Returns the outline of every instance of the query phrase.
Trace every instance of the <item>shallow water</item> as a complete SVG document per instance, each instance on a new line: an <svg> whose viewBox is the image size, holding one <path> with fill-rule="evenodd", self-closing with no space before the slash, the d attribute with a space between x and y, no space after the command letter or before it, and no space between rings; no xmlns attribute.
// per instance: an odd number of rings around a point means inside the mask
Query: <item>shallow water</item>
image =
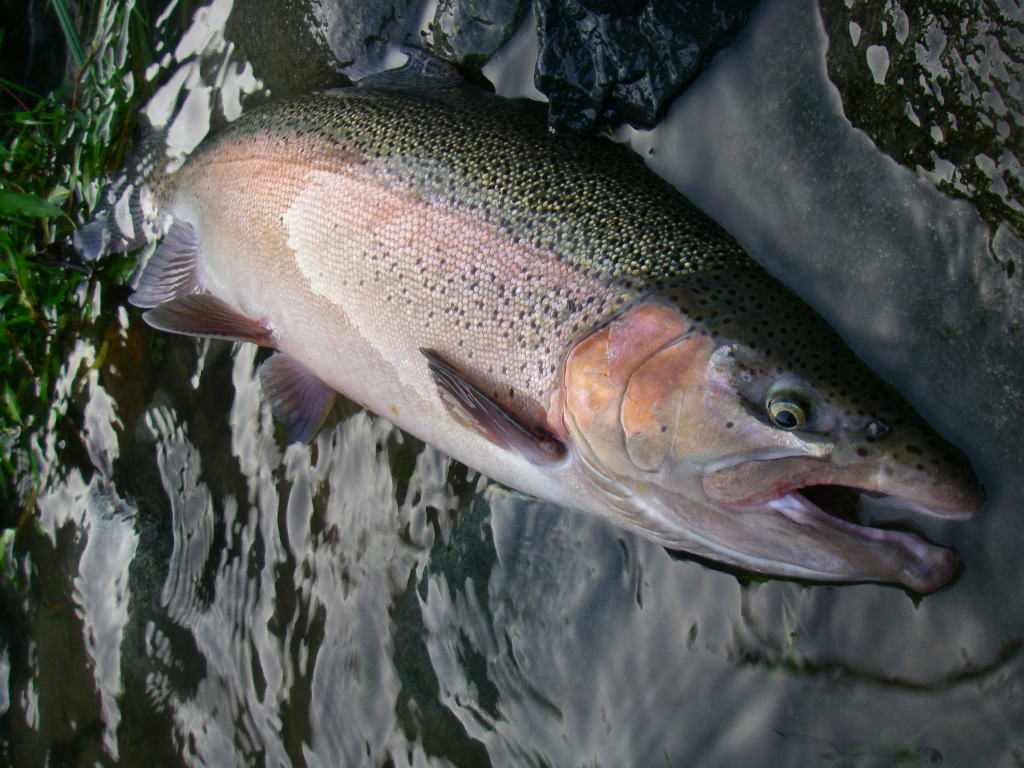
<svg viewBox="0 0 1024 768"><path fill-rule="evenodd" d="M622 131L651 164L725 225L749 250L835 324L858 352L974 460L990 497L982 516L968 523L927 525L927 534L958 549L966 568L952 587L916 602L898 588L875 585L829 586L750 581L674 554L602 522L507 492L356 407L343 404L313 445L283 448L254 376L255 348L154 334L109 291L110 325L75 348L64 392L82 415L80 441L37 435L47 490L39 500L40 532L27 534L20 591L6 585L10 616L23 617L0 651L4 752L13 764L552 766L1024 765L1024 594L1018 573L1023 545L1021 334L1008 330L1020 314L1019 295L988 255L988 229L970 205L939 194L928 180L894 163L848 122L825 68L825 35L813 1L762 0L745 34L690 88L656 132ZM184 152L220 121L267 94L270 64L243 58L224 28L245 29L230 0L213 0L152 76L165 84L148 111ZM509 96L530 89L509 51L488 72ZM526 32L508 44L516 52L532 49ZM295 83L322 66L314 63L289 75Z"/></svg>

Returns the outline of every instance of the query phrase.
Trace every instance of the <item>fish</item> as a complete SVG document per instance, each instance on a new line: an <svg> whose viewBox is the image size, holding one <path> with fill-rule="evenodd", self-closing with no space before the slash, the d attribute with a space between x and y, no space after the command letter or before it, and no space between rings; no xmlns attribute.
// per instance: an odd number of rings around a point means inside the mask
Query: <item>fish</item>
<svg viewBox="0 0 1024 768"><path fill-rule="evenodd" d="M363 78L354 85L278 101L249 110L199 146L178 171L154 178L144 188L147 215L164 234L130 298L150 327L167 332L253 343L275 350L258 371L264 394L291 442L313 438L340 393L500 484L565 508L590 513L673 550L765 576L821 582L883 582L926 594L948 584L961 568L956 553L908 530L858 523L858 500L868 496L908 514L964 521L977 513L985 497L966 457L936 433L897 392L869 369L824 320L748 255L733 237L627 149L604 138L565 137L547 131L543 105L497 96L462 81L451 67L426 55L411 54L405 68ZM97 220L75 235L80 252L108 246L107 224Z"/></svg>

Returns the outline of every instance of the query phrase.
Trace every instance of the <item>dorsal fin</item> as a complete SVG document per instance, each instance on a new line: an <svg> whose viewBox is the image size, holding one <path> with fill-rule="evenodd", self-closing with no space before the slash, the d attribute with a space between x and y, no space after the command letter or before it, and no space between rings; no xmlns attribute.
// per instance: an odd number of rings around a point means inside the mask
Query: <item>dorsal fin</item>
<svg viewBox="0 0 1024 768"><path fill-rule="evenodd" d="M435 83L446 84L464 84L464 80L456 67L452 64L423 49L404 45L388 47L383 55L376 61L360 66L349 67L348 72L360 87L385 88Z"/></svg>
<svg viewBox="0 0 1024 768"><path fill-rule="evenodd" d="M176 298L144 313L143 318L149 325L159 330L186 335L255 343L263 346L274 347L271 329L233 309L222 300L207 294L194 294Z"/></svg>
<svg viewBox="0 0 1024 768"><path fill-rule="evenodd" d="M137 288L128 300L133 305L145 308L156 307L175 298L194 293L197 288L196 269L200 252L199 240L191 224L175 219L162 242L150 258L142 274Z"/></svg>
<svg viewBox="0 0 1024 768"><path fill-rule="evenodd" d="M287 354L279 353L269 358L260 368L259 374L264 395L269 400L274 416L283 423L289 442L308 443L317 432L335 400L335 392L304 365Z"/></svg>
<svg viewBox="0 0 1024 768"><path fill-rule="evenodd" d="M420 352L427 358L429 370L443 402L453 417L462 424L472 429L500 447L518 452L533 464L542 465L556 462L565 457L566 446L546 429L515 414L474 385L459 371L434 351L420 348Z"/></svg>

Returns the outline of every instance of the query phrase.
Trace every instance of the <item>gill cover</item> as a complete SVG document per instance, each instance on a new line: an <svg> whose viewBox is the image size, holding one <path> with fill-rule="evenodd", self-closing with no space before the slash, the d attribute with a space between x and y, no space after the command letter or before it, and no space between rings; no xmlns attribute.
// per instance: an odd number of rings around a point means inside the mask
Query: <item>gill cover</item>
<svg viewBox="0 0 1024 768"><path fill-rule="evenodd" d="M567 359L564 377L564 419L566 427L588 463L599 465L619 477L628 477L638 470L652 473L661 469L672 447L681 416L691 404L685 401L701 391L700 381L713 345L709 337L694 333L678 311L661 303L644 303L628 311L575 346Z"/></svg>

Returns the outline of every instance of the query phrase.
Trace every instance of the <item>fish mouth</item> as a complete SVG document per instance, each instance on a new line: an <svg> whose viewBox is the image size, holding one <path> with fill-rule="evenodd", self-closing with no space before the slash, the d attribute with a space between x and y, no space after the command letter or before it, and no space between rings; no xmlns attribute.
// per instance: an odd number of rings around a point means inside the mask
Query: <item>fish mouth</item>
<svg viewBox="0 0 1024 768"><path fill-rule="evenodd" d="M765 501L764 505L798 524L822 523L848 530L861 536L880 541L901 540L908 543L924 542L922 538L915 533L861 523L859 514L865 497L871 498L887 506L885 502L892 502L890 509L894 510L903 505L911 506L932 516L950 518L938 511L902 498L842 485L811 485L792 489L787 492Z"/></svg>
<svg viewBox="0 0 1024 768"><path fill-rule="evenodd" d="M793 538L791 545L812 567L807 568L812 578L848 581L880 581L901 583L915 592L929 593L948 583L958 572L958 560L951 550L932 544L920 535L905 529L923 516L948 521L963 520L974 515L982 502L979 489L952 480L934 479L928 484L903 481L871 464L837 467L827 460L802 457L745 460L718 467L704 475L703 485L707 495L715 504L744 515L769 514L775 518L770 524L783 530L783 535Z"/></svg>

